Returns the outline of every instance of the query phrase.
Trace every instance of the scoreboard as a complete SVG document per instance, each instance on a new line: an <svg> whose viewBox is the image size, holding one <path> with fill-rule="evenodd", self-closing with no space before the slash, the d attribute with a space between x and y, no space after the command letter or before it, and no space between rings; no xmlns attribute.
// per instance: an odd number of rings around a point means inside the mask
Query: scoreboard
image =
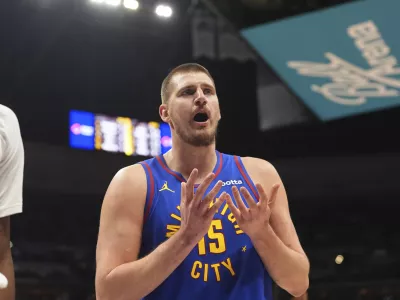
<svg viewBox="0 0 400 300"><path fill-rule="evenodd" d="M153 157L167 152L172 146L171 132L168 124L156 122L145 122L126 117L115 117L87 112L74 110L70 112L69 124L70 128L70 147L79 149L94 150L118 153L123 153L128 156L139 155L137 156Z"/></svg>

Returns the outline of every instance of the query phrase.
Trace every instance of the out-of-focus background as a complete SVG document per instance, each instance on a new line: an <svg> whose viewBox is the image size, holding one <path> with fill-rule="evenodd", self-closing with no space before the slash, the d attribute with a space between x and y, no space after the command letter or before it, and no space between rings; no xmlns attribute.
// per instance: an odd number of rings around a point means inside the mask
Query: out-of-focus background
<svg viewBox="0 0 400 300"><path fill-rule="evenodd" d="M171 147L169 128L158 117L161 79L177 64L194 61L205 65L215 77L223 116L216 147L223 152L260 157L271 161L280 173L288 192L292 216L302 243L311 261L310 288L304 299L317 300L374 299L389 300L400 299L400 235L399 231L400 185L399 107L400 101L400 41L398 37L400 1L396 0L213 0L168 0L161 2L154 0L15 0L1 2L0 10L0 101L14 110L20 120L26 155L23 214L12 217L12 235L17 287L17 299L94 300L95 249L102 198L112 177L120 168L166 151ZM275 299L290 299L289 295L275 287Z"/></svg>

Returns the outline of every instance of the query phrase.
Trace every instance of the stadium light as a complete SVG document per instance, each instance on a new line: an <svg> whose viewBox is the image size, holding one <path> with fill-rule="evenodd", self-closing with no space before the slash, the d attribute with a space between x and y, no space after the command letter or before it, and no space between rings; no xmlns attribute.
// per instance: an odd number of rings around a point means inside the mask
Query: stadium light
<svg viewBox="0 0 400 300"><path fill-rule="evenodd" d="M121 4L121 0L105 0L105 3L112 6L119 6Z"/></svg>
<svg viewBox="0 0 400 300"><path fill-rule="evenodd" d="M135 0L124 0L124 7L128 9L135 10L137 10L139 7L139 2Z"/></svg>
<svg viewBox="0 0 400 300"><path fill-rule="evenodd" d="M158 5L156 8L155 12L158 16L162 17L167 18L171 17L173 12L171 7L167 5Z"/></svg>

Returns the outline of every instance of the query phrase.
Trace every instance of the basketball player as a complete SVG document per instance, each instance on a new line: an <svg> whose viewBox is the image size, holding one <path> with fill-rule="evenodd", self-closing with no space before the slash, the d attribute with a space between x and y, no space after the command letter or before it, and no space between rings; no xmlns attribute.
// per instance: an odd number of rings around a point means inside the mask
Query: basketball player
<svg viewBox="0 0 400 300"><path fill-rule="evenodd" d="M287 197L279 175L271 164L263 160L249 157L242 158L216 152L215 139L218 122L221 118L217 94L213 79L206 69L196 64L186 64L175 68L162 83L162 104L159 109L162 120L171 126L173 148L164 155L121 169L112 181L106 193L102 208L97 250L96 291L97 300L127 300L150 299L187 300L208 299L253 300L272 299L272 280L295 297L305 293L308 287L309 262L301 246L289 214Z"/></svg>
<svg viewBox="0 0 400 300"><path fill-rule="evenodd" d="M8 280L8 285L6 289L0 290L0 299L5 300L15 300L14 270L11 253L10 232L10 216L22 212L22 190L24 162L24 150L18 121L16 115L7 107L0 105L0 271Z"/></svg>

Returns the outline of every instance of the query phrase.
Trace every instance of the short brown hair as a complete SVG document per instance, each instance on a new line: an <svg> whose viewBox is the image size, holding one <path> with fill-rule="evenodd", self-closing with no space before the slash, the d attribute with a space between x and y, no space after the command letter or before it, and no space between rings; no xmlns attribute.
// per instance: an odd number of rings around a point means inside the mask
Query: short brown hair
<svg viewBox="0 0 400 300"><path fill-rule="evenodd" d="M199 64L195 63L187 63L178 66L173 69L162 82L161 91L161 99L163 104L167 103L171 95L171 92L170 87L173 77L178 74L194 72L201 72L207 74L214 83L214 80L208 70L204 67Z"/></svg>

